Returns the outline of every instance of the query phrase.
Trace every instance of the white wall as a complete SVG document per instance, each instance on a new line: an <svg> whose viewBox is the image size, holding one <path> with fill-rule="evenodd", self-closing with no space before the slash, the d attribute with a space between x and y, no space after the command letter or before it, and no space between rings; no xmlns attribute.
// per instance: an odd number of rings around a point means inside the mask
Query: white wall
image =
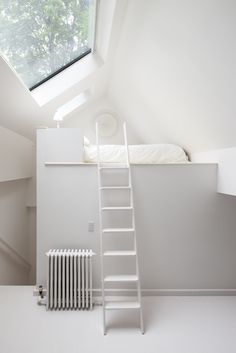
<svg viewBox="0 0 236 353"><path fill-rule="evenodd" d="M0 285L25 285L29 283L29 276L27 271L22 267L12 261L5 253L0 250Z"/></svg>
<svg viewBox="0 0 236 353"><path fill-rule="evenodd" d="M167 288L182 289L215 289L236 288L235 266L236 236L235 237L236 221L235 215L236 207L236 199L231 197L217 194L216 189L217 165L211 164L185 164L181 165L136 165L132 167L134 186L134 191L141 273L142 287L148 289ZM45 252L51 248L92 248L98 255L99 251L97 170L95 166L44 166L45 144L42 134L46 134L45 130L39 130L38 151L38 191L37 198L38 204L37 217L37 283L45 285L46 277L46 259ZM94 258L94 287L100 287L100 268L99 255ZM88 232L88 224L91 220L95 222L95 233ZM114 272L118 271L118 263L110 264L109 269ZM108 240L110 247L119 240L111 237ZM132 271L132 264L127 263L127 271ZM117 215L116 222L121 222L121 215ZM126 270L122 263L122 271Z"/></svg>
<svg viewBox="0 0 236 353"><path fill-rule="evenodd" d="M28 237L27 243L28 255L28 260L31 266L31 268L28 277L28 284L35 285L36 283L36 207L29 207L28 206L27 211Z"/></svg>
<svg viewBox="0 0 236 353"><path fill-rule="evenodd" d="M29 234L31 234L31 239L35 238L35 231L29 232L29 219L33 219L29 214L29 210L27 207L27 201L32 193L29 189L29 182L34 173L33 163L35 150L33 142L18 134L4 128L0 127L0 269L0 284L26 284L33 283L33 278L29 283L29 271L20 265L21 261L9 249L8 246L18 253L22 257L27 261L34 264L36 259L30 255L33 250L33 245L29 250ZM32 274L32 278L35 277L35 265ZM31 229L34 229L32 224Z"/></svg>
<svg viewBox="0 0 236 353"><path fill-rule="evenodd" d="M97 117L105 112L112 114L118 121L118 129L116 133L112 136L108 137L102 139L102 143L113 144L119 143L123 143L123 136L122 123L124 120L124 118L117 108L114 107L108 99L104 97L90 104L83 109L81 109L70 115L68 121L65 117L65 121L61 125L66 128L79 128L83 134L90 139L91 143L95 143L96 139L95 134L95 122ZM138 138L134 133L129 123L127 124L129 139L129 143L135 144L139 142Z"/></svg>
<svg viewBox="0 0 236 353"><path fill-rule="evenodd" d="M17 180L6 182L0 182L0 226L0 238L19 254L27 261L29 257L28 244L28 226L27 221L28 217L26 205L26 198L28 185L27 184L27 180L21 179L23 180ZM6 252L2 248L0 239L0 259L1 265L0 280L0 284L28 284L28 272L20 266L17 262L11 260L10 256L6 256Z"/></svg>
<svg viewBox="0 0 236 353"><path fill-rule="evenodd" d="M110 62L108 59L112 47L116 46L117 38L119 35L119 28L124 16L124 6L127 0L100 0L98 5L99 9L99 17L97 22L96 43L96 49L94 53L85 57L80 61L71 66L31 92L25 86L21 80L14 71L0 55L0 74L2 87L0 99L1 108L0 125L17 132L31 139L35 139L35 128L42 126L47 126L51 127L55 126L52 118L57 110L63 105L70 101L83 92L89 90L93 102L97 99L103 97L107 84L108 69ZM119 25L113 32L113 22Z"/></svg>
<svg viewBox="0 0 236 353"><path fill-rule="evenodd" d="M122 113L122 117L130 123L140 140L147 143L154 142L170 142L182 145L190 152L202 151L210 149L236 146L235 132L236 126L235 112L236 106L234 95L236 88L235 70L236 50L236 43L234 37L236 30L236 2L231 0L148 0L129 0L124 23L121 29L121 38L117 45L115 64L112 66L108 94L115 107Z"/></svg>
<svg viewBox="0 0 236 353"><path fill-rule="evenodd" d="M34 153L35 149L32 141L20 135L2 127L0 127L0 181L12 180L16 179L32 177L33 173L33 165Z"/></svg>
<svg viewBox="0 0 236 353"><path fill-rule="evenodd" d="M235 233L236 225L235 215L236 209L236 198L228 196L216 194L217 166L208 164L192 165L164 165L145 167L135 165L133 174L135 189L135 197L137 212L137 222L139 238L142 282L145 288L194 288L201 288L205 289L214 288L236 288L235 268L236 262L235 256L236 244L236 237Z"/></svg>
<svg viewBox="0 0 236 353"><path fill-rule="evenodd" d="M236 127L234 94L236 81L234 64L236 57L236 44L234 38L236 27L235 17L236 11L236 3L232 0L152 0L146 1L142 0L116 1L103 0L102 7L106 15L99 20L111 41L105 45L98 43L100 53L107 60L94 74L89 76L85 82L79 82L41 109L4 60L0 58L0 77L4 87L0 96L1 110L0 124L33 138L36 125L53 126L52 116L58 108L88 88L92 91L93 98L102 98L106 92L113 110L119 114L120 118L129 121L138 142L172 142L182 145L190 152L204 151L209 149L231 147L236 145L234 132ZM110 20L115 19L109 36ZM90 105L96 107L96 101L92 100ZM99 42L103 36L101 31L98 35ZM78 122L81 113L78 109ZM115 11L113 18L113 7ZM71 116L73 121L75 115Z"/></svg>
<svg viewBox="0 0 236 353"><path fill-rule="evenodd" d="M236 162L235 164L236 158L236 148L228 148L224 149L214 150L198 153L192 154L191 159L193 162L208 163L218 163L217 186L217 191L220 193L236 196Z"/></svg>

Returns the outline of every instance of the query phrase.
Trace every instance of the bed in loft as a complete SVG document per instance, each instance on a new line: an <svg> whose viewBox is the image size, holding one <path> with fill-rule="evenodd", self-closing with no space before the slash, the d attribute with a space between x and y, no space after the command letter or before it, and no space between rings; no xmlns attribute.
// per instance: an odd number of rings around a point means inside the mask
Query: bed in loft
<svg viewBox="0 0 236 353"><path fill-rule="evenodd" d="M145 145L129 145L129 149L130 163L135 164L157 164L180 163L187 163L189 159L186 153L180 146L172 144L149 144ZM100 145L100 162L105 163L125 163L126 159L125 146L123 145ZM97 146L90 144L86 138L84 146L84 163L97 163Z"/></svg>

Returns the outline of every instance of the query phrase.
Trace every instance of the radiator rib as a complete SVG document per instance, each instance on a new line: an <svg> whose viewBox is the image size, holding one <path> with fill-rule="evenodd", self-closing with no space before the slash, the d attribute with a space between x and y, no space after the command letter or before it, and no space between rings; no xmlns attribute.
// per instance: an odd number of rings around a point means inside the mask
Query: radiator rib
<svg viewBox="0 0 236 353"><path fill-rule="evenodd" d="M92 258L93 254L92 250L59 250L52 249L46 254L48 259L47 272L47 310L56 310L65 309L69 310L82 309L92 309Z"/></svg>

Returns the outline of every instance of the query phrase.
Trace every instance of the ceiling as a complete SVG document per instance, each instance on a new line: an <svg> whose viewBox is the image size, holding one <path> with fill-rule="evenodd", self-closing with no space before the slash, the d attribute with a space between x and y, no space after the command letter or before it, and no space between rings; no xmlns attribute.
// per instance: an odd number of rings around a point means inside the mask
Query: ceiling
<svg viewBox="0 0 236 353"><path fill-rule="evenodd" d="M190 151L199 151L236 145L236 101L234 95L236 91L236 43L235 39L236 31L236 2L232 0L151 0L147 1L139 0L129 0L128 6L114 63L109 82L108 94L111 101L133 128L140 140L146 143L155 142L173 142L183 146Z"/></svg>
<svg viewBox="0 0 236 353"><path fill-rule="evenodd" d="M56 109L86 89L92 89L91 101L67 117L68 124L79 125L79 117L87 116L93 105L93 110L99 100L106 100L108 104L122 119L127 120L137 142L150 143L166 142L180 144L191 152L236 146L236 102L234 95L236 88L236 43L235 39L236 29L236 2L232 0L121 0L117 1L100 0L101 11L104 21L98 18L100 31L97 39L99 43L97 50L103 63L95 72L43 106L39 106L15 74L1 58L0 63L1 91L0 99L1 107L0 124L25 136L33 139L36 125L55 126L52 119ZM75 116L79 116L76 123Z"/></svg>
<svg viewBox="0 0 236 353"><path fill-rule="evenodd" d="M59 108L72 101L79 95L84 92L89 92L90 99L77 110L86 109L89 104L94 102L103 97L107 85L108 75L107 76L111 54L112 43L115 42L116 31L113 30L113 24L116 28L117 17L122 18L120 12L124 11L125 0L118 2L115 0L100 0L98 13L96 37L96 52L85 57L31 92L26 87L12 67L0 56L0 64L1 91L0 100L1 107L0 118L0 125L16 132L32 140L35 138L35 129L40 126L55 127L56 123L53 121L53 117ZM70 118L69 114L66 118Z"/></svg>

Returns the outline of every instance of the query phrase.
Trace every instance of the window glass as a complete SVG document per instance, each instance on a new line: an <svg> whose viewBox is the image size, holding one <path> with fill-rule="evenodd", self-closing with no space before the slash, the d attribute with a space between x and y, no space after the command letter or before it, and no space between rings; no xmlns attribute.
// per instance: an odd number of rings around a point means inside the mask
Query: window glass
<svg viewBox="0 0 236 353"><path fill-rule="evenodd" d="M90 52L93 32L94 0L2 0L0 3L0 52L16 71L28 88L32 89L66 67Z"/></svg>

